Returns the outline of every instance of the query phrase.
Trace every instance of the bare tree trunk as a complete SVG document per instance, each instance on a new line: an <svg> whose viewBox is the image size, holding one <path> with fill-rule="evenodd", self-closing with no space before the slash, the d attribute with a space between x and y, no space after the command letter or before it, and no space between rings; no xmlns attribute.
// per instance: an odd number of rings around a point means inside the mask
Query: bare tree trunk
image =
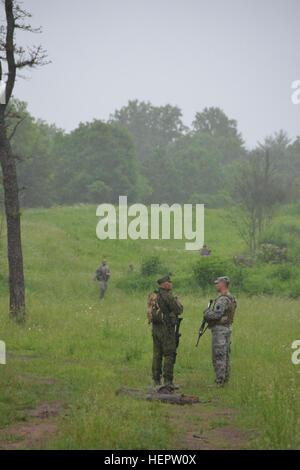
<svg viewBox="0 0 300 470"><path fill-rule="evenodd" d="M20 211L18 195L18 188L16 168L16 163L12 153L10 143L7 137L3 114L0 118L0 161L3 175L4 199L7 227L8 258L9 270L10 311L11 315L19 322L23 322L25 317L25 294L23 268L22 248L21 243Z"/></svg>
<svg viewBox="0 0 300 470"><path fill-rule="evenodd" d="M1 0L5 6L6 22L6 28L1 25L0 32L0 81L3 77L2 68L2 60L6 62L7 66L7 77L5 91L5 104L0 103L0 161L3 175L4 197L4 202L6 215L7 229L9 276L10 302L10 313L17 320L21 322L25 321L25 295L21 238L19 194L15 159L12 152L10 141L18 125L18 121L9 137L5 120L8 115L7 108L14 89L17 71L27 67L32 67L45 64L46 53L41 46L34 46L29 48L29 52L26 53L24 47L17 46L15 42L15 29L31 32L40 32L40 28L32 28L25 20L31 18L31 14L22 8L21 2L14 0Z"/></svg>

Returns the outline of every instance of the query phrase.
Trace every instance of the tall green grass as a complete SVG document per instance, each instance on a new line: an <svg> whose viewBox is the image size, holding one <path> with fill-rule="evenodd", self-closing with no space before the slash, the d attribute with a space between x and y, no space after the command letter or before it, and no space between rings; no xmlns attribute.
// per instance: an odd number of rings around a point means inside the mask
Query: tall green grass
<svg viewBox="0 0 300 470"><path fill-rule="evenodd" d="M78 206L24 211L22 223L27 303L27 323L23 326L17 326L8 318L7 267L5 249L2 244L0 263L1 272L0 339L5 341L9 355L7 365L0 368L0 441L6 425L18 420L26 420L26 410L40 402L61 399L66 406L67 414L61 422L59 435L46 446L59 449L171 449L181 432L171 425L169 417L174 409L170 405L147 402L129 397L117 397L114 392L120 387L143 388L151 383L151 331L147 324L145 290L136 289L126 290L118 288L118 284L128 277L127 268L132 262L138 271L144 258L158 253L165 268L174 272L174 292L180 296L184 306L184 318L175 374L185 393L198 395L201 400L213 399L221 407L236 408L236 421L244 430L250 430L249 446L253 448L282 449L300 449L299 394L300 367L291 363L291 343L299 337L299 301L270 295L249 297L239 294L232 339L232 371L230 383L223 389L214 390L208 387L214 379L211 361L211 340L209 331L202 337L199 347L195 348L197 333L208 298L199 290L182 289L185 276L190 276L190 267L197 257L196 253L184 251L182 241L127 241L109 240L101 242L95 236L96 219L94 206ZM206 222L208 243L220 258L234 254L240 243L229 225L224 227L222 237L215 230L222 214L218 211L208 211ZM100 302L98 286L91 281L95 268L103 257L107 258L112 274L104 301ZM52 385L22 380L22 375L38 378L50 378L55 381ZM156 274L149 278L149 289L155 288ZM33 355L35 359L21 360L18 355ZM133 283L139 279L139 273L133 273Z"/></svg>

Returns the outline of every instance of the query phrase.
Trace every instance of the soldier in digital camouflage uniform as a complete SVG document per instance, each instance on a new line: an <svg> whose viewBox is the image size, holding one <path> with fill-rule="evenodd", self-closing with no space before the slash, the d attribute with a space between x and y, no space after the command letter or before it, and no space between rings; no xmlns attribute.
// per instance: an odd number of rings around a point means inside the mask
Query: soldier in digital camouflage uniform
<svg viewBox="0 0 300 470"><path fill-rule="evenodd" d="M206 244L204 244L202 249L200 249L199 256L203 257L207 257L211 255L211 250L208 249Z"/></svg>
<svg viewBox="0 0 300 470"><path fill-rule="evenodd" d="M208 323L208 328L210 328L212 333L212 357L213 365L216 376L215 382L216 386L222 386L229 380L230 372L230 350L232 327L234 314L237 304L235 297L230 294L228 288L230 280L227 276L223 276L214 281L216 288L220 295L215 300L214 305L212 310L205 310L204 318Z"/></svg>
<svg viewBox="0 0 300 470"><path fill-rule="evenodd" d="M100 298L103 299L106 291L107 290L108 282L110 278L110 271L108 265L107 267L107 262L104 258L102 261L102 265L98 266L96 269L93 279L93 281L99 281L100 294Z"/></svg>
<svg viewBox="0 0 300 470"><path fill-rule="evenodd" d="M159 288L157 292L157 303L159 310L163 313L162 320L155 320L155 315L152 316L153 357L152 366L152 376L155 385L160 385L162 373L165 385L174 388L173 381L173 372L176 359L176 349L178 345L176 338L175 328L178 323L178 316L183 312L183 308L178 297L174 297L171 292L172 286L171 277L168 275L158 279Z"/></svg>

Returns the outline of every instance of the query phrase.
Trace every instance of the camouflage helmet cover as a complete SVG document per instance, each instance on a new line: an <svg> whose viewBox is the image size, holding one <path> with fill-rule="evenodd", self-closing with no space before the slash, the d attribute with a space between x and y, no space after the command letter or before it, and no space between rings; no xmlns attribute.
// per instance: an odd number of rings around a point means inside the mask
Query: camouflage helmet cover
<svg viewBox="0 0 300 470"><path fill-rule="evenodd" d="M167 276L164 276L157 280L157 283L160 284L167 282L172 282L171 277L170 279L170 275L165 275Z"/></svg>
<svg viewBox="0 0 300 470"><path fill-rule="evenodd" d="M220 276L222 277L218 277L214 282L216 284L218 284L220 282L224 282L228 286L230 282L230 278L227 276Z"/></svg>

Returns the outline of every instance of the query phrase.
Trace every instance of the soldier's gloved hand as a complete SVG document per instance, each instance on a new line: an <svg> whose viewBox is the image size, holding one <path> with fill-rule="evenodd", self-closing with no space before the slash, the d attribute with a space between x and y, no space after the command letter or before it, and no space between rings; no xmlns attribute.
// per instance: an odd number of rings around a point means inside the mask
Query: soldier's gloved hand
<svg viewBox="0 0 300 470"><path fill-rule="evenodd" d="M212 311L210 309L206 309L204 312L204 318L207 322L209 318L209 313Z"/></svg>

